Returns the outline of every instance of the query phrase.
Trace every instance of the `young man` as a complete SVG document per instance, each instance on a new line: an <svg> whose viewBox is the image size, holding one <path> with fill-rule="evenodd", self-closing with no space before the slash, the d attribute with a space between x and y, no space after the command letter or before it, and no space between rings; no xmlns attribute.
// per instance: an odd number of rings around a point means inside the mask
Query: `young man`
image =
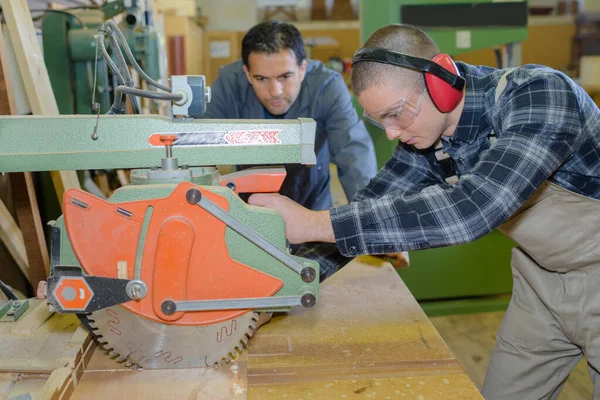
<svg viewBox="0 0 600 400"><path fill-rule="evenodd" d="M299 32L293 25L276 21L270 21L256 25L245 36L242 43L242 60L220 68L218 79L211 85L212 98L203 117L219 119L293 119L301 117L312 118L318 123L315 141L315 152L317 156L317 165L311 167L296 165L286 165L287 176L279 192L311 210L326 210L332 207L329 167L331 161L337 166L339 176L348 201L378 172L372 140L353 106L347 87L339 74L326 68L323 63L306 59L303 40Z"/></svg>
<svg viewBox="0 0 600 400"><path fill-rule="evenodd" d="M281 196L255 194L249 203L279 210L284 216L288 238L293 243L310 242L298 252L321 262L322 279L334 273L354 256L447 246L470 242L498 228L519 243L513 251L512 266L514 281L512 298L499 332L482 391L486 399L555 399L571 370L585 353L595 388L594 398L600 398L600 112L588 95L564 74L542 66L528 65L509 71L452 62L425 33L411 26L391 25L377 30L354 57L352 85L368 120L383 127L389 140L400 140L394 155L376 177L346 206L318 212L309 211Z"/></svg>

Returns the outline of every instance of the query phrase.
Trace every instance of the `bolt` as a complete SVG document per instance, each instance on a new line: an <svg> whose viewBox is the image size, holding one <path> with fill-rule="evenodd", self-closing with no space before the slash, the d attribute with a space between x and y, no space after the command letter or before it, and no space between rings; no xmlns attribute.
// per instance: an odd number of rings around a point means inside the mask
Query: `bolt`
<svg viewBox="0 0 600 400"><path fill-rule="evenodd" d="M191 204L197 204L201 201L202 197L202 194L199 189L195 188L190 188L186 193L186 200Z"/></svg>
<svg viewBox="0 0 600 400"><path fill-rule="evenodd" d="M303 307L308 308L313 307L316 303L316 298L314 294L310 293L307 293L301 296L301 303Z"/></svg>
<svg viewBox="0 0 600 400"><path fill-rule="evenodd" d="M71 301L75 299L77 294L75 289L71 287L64 287L61 292L62 297L66 300L69 301Z"/></svg>
<svg viewBox="0 0 600 400"><path fill-rule="evenodd" d="M314 281L316 277L316 273L313 267L306 267L302 269L301 273L301 277L304 282L312 282Z"/></svg>
<svg viewBox="0 0 600 400"><path fill-rule="evenodd" d="M128 296L132 299L136 300L140 300L146 296L148 290L146 285L143 281L137 280L133 280L128 282L126 286L126 292Z"/></svg>
<svg viewBox="0 0 600 400"><path fill-rule="evenodd" d="M171 315L175 313L176 309L176 305L174 301L170 300L165 300L161 305L161 309L163 313L167 315Z"/></svg>

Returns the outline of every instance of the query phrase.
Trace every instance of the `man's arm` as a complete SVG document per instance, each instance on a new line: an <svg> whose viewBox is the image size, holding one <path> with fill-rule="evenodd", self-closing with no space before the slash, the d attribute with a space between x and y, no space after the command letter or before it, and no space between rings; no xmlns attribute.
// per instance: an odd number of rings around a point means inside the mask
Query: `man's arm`
<svg viewBox="0 0 600 400"><path fill-rule="evenodd" d="M454 185L440 184L428 187L417 193L391 192L377 199L367 199L331 210L331 218L337 244L342 254L349 256L413 250L454 245L470 242L493 230L508 219L540 185L571 155L581 139L580 135L581 125L578 115L578 103L568 84L558 77L550 81L540 79L518 87L508 100L502 111L503 127L495 144L485 152L474 168Z"/></svg>
<svg viewBox="0 0 600 400"><path fill-rule="evenodd" d="M493 230L508 219L524 202L573 152L581 140L581 123L578 116L579 104L568 84L560 77L552 81L542 80L533 81L517 89L501 111L503 126L494 145L484 153L474 168L455 185L435 184L418 191L410 190L380 190L380 184L385 188L389 169L385 168L349 205L331 209L331 220L337 246L344 257L352 257L362 254L380 254L453 245L470 242ZM325 269L321 277L333 272L347 262L333 251L333 244L320 244L311 248L308 243L298 255L310 257L320 262ZM286 229L290 230L309 219L308 215L300 221L286 220ZM409 175L418 173L419 167L415 169L400 165ZM307 237L303 241L310 242L313 238ZM383 196L375 198L379 192Z"/></svg>
<svg viewBox="0 0 600 400"><path fill-rule="evenodd" d="M336 245L330 218L329 211L310 211L282 196L271 194L255 194L248 199L250 204L268 207L279 211L283 216L286 223L286 235L292 243L312 242L302 245L295 255L315 260L320 263L320 280L324 280L352 260L353 256L347 256L341 255ZM364 189L355 196L356 201L375 198L394 191L399 191L409 193L416 193L428 186L439 182L429 169L426 158L415 149L407 146L399 145L394 152L393 156Z"/></svg>
<svg viewBox="0 0 600 400"><path fill-rule="evenodd" d="M332 162L337 166L339 179L349 202L358 191L367 185L377 172L377 164L372 140L363 122L358 116L344 81L337 75L326 86L318 98L316 106L323 114L325 118L325 130L327 134Z"/></svg>

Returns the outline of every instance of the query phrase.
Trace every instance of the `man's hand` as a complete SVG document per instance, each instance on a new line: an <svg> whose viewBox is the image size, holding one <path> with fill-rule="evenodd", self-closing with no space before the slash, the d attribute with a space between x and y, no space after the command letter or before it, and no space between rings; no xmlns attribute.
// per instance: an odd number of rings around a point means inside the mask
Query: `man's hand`
<svg viewBox="0 0 600 400"><path fill-rule="evenodd" d="M285 223L287 239L293 244L298 244L308 242L326 242L335 243L335 238L330 218L329 211L312 211L305 208L288 198L277 194L253 194L248 200L248 204L269 208L277 211L283 216Z"/></svg>

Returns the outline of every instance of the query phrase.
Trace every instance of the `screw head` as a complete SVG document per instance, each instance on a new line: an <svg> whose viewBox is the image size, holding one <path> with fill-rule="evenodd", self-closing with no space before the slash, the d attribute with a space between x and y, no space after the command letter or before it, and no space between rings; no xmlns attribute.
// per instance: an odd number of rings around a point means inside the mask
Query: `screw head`
<svg viewBox="0 0 600 400"><path fill-rule="evenodd" d="M147 293L147 288L146 284L142 281L138 280L134 280L127 283L126 288L126 293L130 298L135 300L139 300L145 297Z"/></svg>
<svg viewBox="0 0 600 400"><path fill-rule="evenodd" d="M186 193L186 200L191 204L197 204L201 201L202 197L202 194L200 190L196 188L190 188Z"/></svg>
<svg viewBox="0 0 600 400"><path fill-rule="evenodd" d="M316 303L316 296L310 293L305 293L307 294L302 295L301 299L301 303L303 307L308 308L313 307Z"/></svg>
<svg viewBox="0 0 600 400"><path fill-rule="evenodd" d="M176 305L174 301L170 300L165 300L161 305L161 309L163 313L167 315L171 315L175 313L176 309Z"/></svg>
<svg viewBox="0 0 600 400"><path fill-rule="evenodd" d="M306 267L302 269L301 273L301 277L304 282L312 282L314 281L316 277L316 273L313 267Z"/></svg>
<svg viewBox="0 0 600 400"><path fill-rule="evenodd" d="M236 189L236 186L234 182L228 182L225 186L233 191L237 190Z"/></svg>

